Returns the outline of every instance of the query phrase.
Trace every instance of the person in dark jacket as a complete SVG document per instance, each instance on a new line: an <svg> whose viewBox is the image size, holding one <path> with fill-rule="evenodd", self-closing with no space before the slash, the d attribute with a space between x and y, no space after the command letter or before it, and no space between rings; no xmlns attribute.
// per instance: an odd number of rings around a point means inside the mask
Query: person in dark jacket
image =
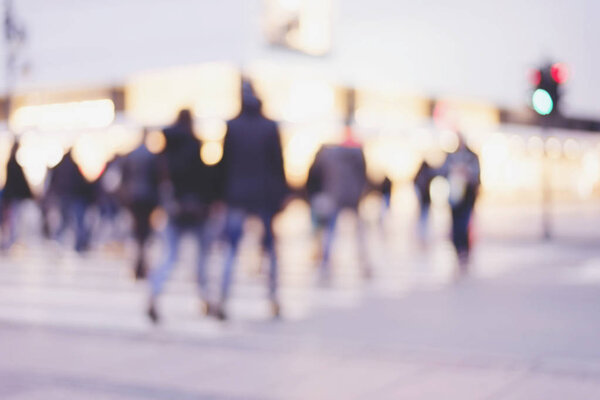
<svg viewBox="0 0 600 400"><path fill-rule="evenodd" d="M389 214L391 206L392 187L393 185L392 180L386 175L383 180L379 186L379 190L381 194L382 198L382 206L379 218L379 224L381 228L385 228L385 222L386 218Z"/></svg>
<svg viewBox="0 0 600 400"><path fill-rule="evenodd" d="M480 185L480 165L478 156L468 147L463 137L459 133L459 146L455 152L448 154L447 158L442 168L443 173L448 180L450 189L449 196L452 218L452 241L457 253L461 272L465 273L468 264L471 247L470 237L471 219Z"/></svg>
<svg viewBox="0 0 600 400"><path fill-rule="evenodd" d="M15 142L11 150L10 156L6 168L6 182L2 194L1 209L2 219L2 248L7 249L16 241L17 235L17 227L19 211L19 207L22 201L32 198L32 193L26 179L22 168L17 161L16 155L19 147L18 142Z"/></svg>
<svg viewBox="0 0 600 400"><path fill-rule="evenodd" d="M192 116L190 110L181 110L175 123L163 131L166 139L166 146L160 156L161 168L161 174L165 179L161 186L161 194L168 215L169 221L165 232L166 248L165 258L162 263L150 276L151 292L148 309L148 315L153 322L158 322L159 316L156 306L156 302L177 260L180 239L184 233L189 232L196 235L200 249L197 271L197 275L203 311L207 313L209 309L207 300L205 264L210 243L210 239L206 227L210 204L214 199L216 193L214 189L209 168L200 158L201 142L194 136Z"/></svg>
<svg viewBox="0 0 600 400"><path fill-rule="evenodd" d="M324 227L322 238L322 257L320 271L323 283L327 283L330 278L330 256L338 217L341 211L347 209L353 211L357 217L357 233L358 245L364 277L368 278L371 274L371 269L368 260L364 237L364 229L363 222L358 213L358 207L367 186L366 164L364 155L361 145L353 140L351 131L348 126L346 132L347 138L341 145L325 145L318 152L310 169L308 182L310 186L315 186L314 182L319 182L319 187L310 197L311 208L318 217Z"/></svg>
<svg viewBox="0 0 600 400"><path fill-rule="evenodd" d="M122 160L121 197L124 206L131 212L134 224L133 231L137 246L137 256L134 269L134 274L136 279L146 278L147 270L145 251L147 241L152 231L150 221L151 214L159 202L159 165L157 156L149 151L144 142Z"/></svg>
<svg viewBox="0 0 600 400"><path fill-rule="evenodd" d="M419 212L418 233L420 241L424 244L427 239L427 228L431 203L430 188L432 180L436 177L436 173L435 169L431 167L427 161L423 160L414 178L414 185L419 205Z"/></svg>
<svg viewBox="0 0 600 400"><path fill-rule="evenodd" d="M58 200L61 213L61 223L55 236L60 237L71 224L75 234L75 251L82 252L88 249L90 237L90 227L86 219L86 214L89 207L93 204L96 193L96 187L94 183L88 182L73 159L71 149L63 157L59 164L54 167L50 172L51 173L49 186L45 196L48 198L54 198Z"/></svg>
<svg viewBox="0 0 600 400"><path fill-rule="evenodd" d="M384 203L384 208L389 209L391 202L392 186L392 182L388 176L386 175L383 180L380 188Z"/></svg>
<svg viewBox="0 0 600 400"><path fill-rule="evenodd" d="M261 101L257 98L249 82L244 82L242 89L242 103L240 115L228 122L224 145L223 156L219 166L222 179L224 200L228 207L225 232L230 245L230 252L226 260L223 274L220 300L216 310L217 317L225 319L224 306L229 294L235 257L242 234L244 220L249 215L258 215L264 226L263 246L269 257L269 297L271 302L272 312L275 317L279 316L280 307L277 295L277 261L272 223L274 217L282 208L288 189L284 173L282 150L277 124L263 116L261 110Z"/></svg>

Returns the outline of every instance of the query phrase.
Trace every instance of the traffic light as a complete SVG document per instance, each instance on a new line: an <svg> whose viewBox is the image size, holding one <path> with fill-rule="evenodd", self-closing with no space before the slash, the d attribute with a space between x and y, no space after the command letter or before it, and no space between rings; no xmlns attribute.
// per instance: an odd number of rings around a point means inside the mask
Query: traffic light
<svg viewBox="0 0 600 400"><path fill-rule="evenodd" d="M560 114L559 108L560 94L560 85L567 81L569 74L567 66L563 63L554 63L532 71L530 78L534 88L531 99L532 107L537 114L544 116Z"/></svg>
<svg viewBox="0 0 600 400"><path fill-rule="evenodd" d="M534 110L541 115L548 115L552 113L555 109L555 101L547 90L540 88L534 90L532 97L532 106Z"/></svg>

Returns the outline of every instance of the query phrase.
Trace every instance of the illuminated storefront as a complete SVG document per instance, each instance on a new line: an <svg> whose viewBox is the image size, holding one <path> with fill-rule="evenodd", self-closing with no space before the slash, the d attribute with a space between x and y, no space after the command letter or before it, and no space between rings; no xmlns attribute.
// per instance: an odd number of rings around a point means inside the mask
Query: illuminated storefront
<svg viewBox="0 0 600 400"><path fill-rule="evenodd" d="M38 93L18 97L8 125L18 135L21 147L17 156L33 186L41 187L47 170L58 163L66 151L72 147L74 156L88 180L96 179L113 156L125 154L140 144L143 127L150 131L146 144L156 153L165 145L160 128L172 122L180 108L191 108L196 116L197 134L205 142L200 155L207 164L216 164L221 159L226 120L236 115L240 106L239 92L242 73L251 79L263 100L265 115L280 121L286 173L291 184L299 188L304 184L309 166L321 144L341 141L347 107L346 88L315 69L291 67L259 62L241 71L229 63L214 63L146 72L134 75L124 88L124 107L117 111L108 89L73 95ZM600 181L600 141L585 132L553 130L543 136L539 128L499 124L498 110L487 104L455 99L429 99L381 87L356 87L353 132L364 144L370 178L376 182L388 175L397 185L398 193L410 193L412 179L423 157L436 166L443 162L445 152L453 151L458 141L453 131L460 130L470 145L481 157L483 198L487 201L506 203L516 202L533 203L540 201L544 174L548 174L550 188L557 201L583 200L597 197ZM11 137L6 130L0 137L0 158L5 164L12 142ZM444 190L438 181L434 188L434 199L443 197ZM396 201L407 201L404 194Z"/></svg>
<svg viewBox="0 0 600 400"><path fill-rule="evenodd" d="M540 201L545 175L556 201L576 201L598 198L600 178L600 144L594 136L581 132L551 130L543 134L539 128L500 124L498 108L474 99L443 96L434 98L422 86L405 84L427 74L415 69L401 76L402 66L414 62L390 51L392 42L361 40L362 34L377 33L396 38L403 32L380 15L383 27L380 33L370 24L355 26L352 19L360 19L364 6L357 1L345 5L347 14L336 27L335 1L309 0L264 0L253 8L242 2L236 3L240 11L232 16L235 26L230 35L218 18L207 19L196 37L188 38L188 33L166 38L174 66L144 70L144 65L155 66L154 60L164 56L152 46L165 50L163 42L147 43L147 33L132 37L139 49L154 48L137 64L129 58L130 47L112 39L111 46L120 49L120 61L135 64L133 71L122 72L118 86L123 98L115 99L112 88L66 91L20 89L15 99L8 126L20 137L21 147L18 157L33 185L40 188L48 169L59 162L65 151L72 147L74 156L89 179L96 178L115 155L125 154L140 143L144 127L149 131L146 142L151 151L158 152L165 146L161 128L172 122L180 108L191 108L196 118L196 133L205 141L199 156L210 165L220 161L227 120L239 112L241 75L250 77L263 101L265 114L280 122L287 179L293 186L302 187L310 164L322 143L341 141L348 108L347 89L354 89L353 132L364 144L370 178L376 182L388 176L396 183L395 202L414 201L411 180L424 157L434 165L441 165L445 154L456 146L455 130L459 129L482 159L482 201L505 203L535 203ZM0 133L0 161L6 162L12 139L7 129ZM444 203L445 181L437 180L433 190L439 202ZM229 6L214 5L213 14L224 17L234 13ZM195 50L203 61L184 61L176 56ZM445 86L447 80L431 83L442 87L440 93L457 93L456 87ZM472 65L474 60L451 60L463 66ZM461 82L467 92L474 92L473 83ZM251 23L244 25L246 10L251 10ZM165 4L157 4L157 14L164 11ZM211 33L220 37L221 42L213 40ZM5 170L0 167L0 183Z"/></svg>

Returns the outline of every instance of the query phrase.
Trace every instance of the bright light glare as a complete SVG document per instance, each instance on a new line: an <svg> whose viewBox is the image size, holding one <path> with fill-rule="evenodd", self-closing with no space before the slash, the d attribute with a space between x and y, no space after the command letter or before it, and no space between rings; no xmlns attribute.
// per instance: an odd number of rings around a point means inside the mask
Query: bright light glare
<svg viewBox="0 0 600 400"><path fill-rule="evenodd" d="M16 154L16 160L23 169L29 183L35 191L40 188L46 176L47 168L51 168L57 165L62 159L64 152L63 148L59 142L50 136L32 132L27 132L22 135L19 147Z"/></svg>
<svg viewBox="0 0 600 400"><path fill-rule="evenodd" d="M208 165L214 165L218 163L221 159L223 154L223 145L219 142L206 142L202 144L200 155L203 162Z"/></svg>
<svg viewBox="0 0 600 400"><path fill-rule="evenodd" d="M433 205L444 205L448 203L448 201L450 190L448 181L442 176L437 176L431 181L430 188L430 194Z"/></svg>
<svg viewBox="0 0 600 400"><path fill-rule="evenodd" d="M544 143L542 139L537 136L533 136L528 139L527 144L527 148L529 153L533 155L535 157L540 157L543 155L544 151Z"/></svg>
<svg viewBox="0 0 600 400"><path fill-rule="evenodd" d="M55 142L48 143L45 162L48 168L52 168L59 164L62 159L64 154L64 150L62 146Z"/></svg>
<svg viewBox="0 0 600 400"><path fill-rule="evenodd" d="M320 141L306 132L296 132L290 138L284 149L284 160L286 176L292 186L299 187L303 185L306 181L309 167L321 145Z"/></svg>
<svg viewBox="0 0 600 400"><path fill-rule="evenodd" d="M214 62L195 65L142 72L137 74L126 84L126 110L130 117L140 124L152 126L169 124L174 120L179 110L183 108L190 108L198 118L208 117L224 119L229 119L235 116L239 111L240 78L238 69L231 64Z"/></svg>
<svg viewBox="0 0 600 400"><path fill-rule="evenodd" d="M546 141L545 146L547 154L550 158L555 159L556 159L560 158L561 154L561 143L557 138L553 137L551 137Z"/></svg>
<svg viewBox="0 0 600 400"><path fill-rule="evenodd" d="M88 181L94 181L100 177L105 167L107 159L107 152L103 144L105 144L97 138L89 134L84 134L78 138L73 147L73 159L78 166L81 172Z"/></svg>
<svg viewBox="0 0 600 400"><path fill-rule="evenodd" d="M73 102L19 107L11 116L10 121L11 127L18 131L34 128L42 130L77 129L100 128L108 126L113 122L115 115L114 103L109 99Z"/></svg>
<svg viewBox="0 0 600 400"><path fill-rule="evenodd" d="M200 139L210 141L222 141L226 133L227 126L225 121L221 119L215 118L204 118L200 123L199 129L195 130L199 133Z"/></svg>
<svg viewBox="0 0 600 400"><path fill-rule="evenodd" d="M289 93L289 99L285 116L287 120L298 122L313 119L319 117L331 115L335 102L333 88L329 85L324 83L313 81L299 81L292 84Z"/></svg>
<svg viewBox="0 0 600 400"><path fill-rule="evenodd" d="M161 131L150 131L146 137L145 144L146 148L153 154L157 154L161 153L164 149L166 145L166 139L164 135Z"/></svg>
<svg viewBox="0 0 600 400"><path fill-rule="evenodd" d="M580 147L579 142L572 138L570 138L565 141L564 146L564 152L566 157L571 160L575 160L579 158L580 154Z"/></svg>
<svg viewBox="0 0 600 400"><path fill-rule="evenodd" d="M105 138L101 141L107 146L107 152L106 156L110 159L116 155L124 155L129 153L139 146L142 140L142 132L138 129L132 129L126 126L112 126L107 130Z"/></svg>
<svg viewBox="0 0 600 400"><path fill-rule="evenodd" d="M279 5L284 9L291 12L299 10L299 9L301 5L301 0L278 0Z"/></svg>
<svg viewBox="0 0 600 400"><path fill-rule="evenodd" d="M441 132L439 139L440 141L440 146L446 153L451 153L457 150L459 145L459 140L457 134L450 130L445 130Z"/></svg>

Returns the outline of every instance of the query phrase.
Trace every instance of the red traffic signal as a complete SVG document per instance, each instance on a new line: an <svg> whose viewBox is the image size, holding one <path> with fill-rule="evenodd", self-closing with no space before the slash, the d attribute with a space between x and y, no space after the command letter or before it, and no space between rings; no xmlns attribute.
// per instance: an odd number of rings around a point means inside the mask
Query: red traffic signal
<svg viewBox="0 0 600 400"><path fill-rule="evenodd" d="M538 69L531 69L529 72L529 79L530 81L533 86L537 86L540 84L541 80L541 71Z"/></svg>
<svg viewBox="0 0 600 400"><path fill-rule="evenodd" d="M567 81L567 80L569 76L569 71L567 65L563 63L554 63L550 68L550 74L552 78L556 83L561 84Z"/></svg>

